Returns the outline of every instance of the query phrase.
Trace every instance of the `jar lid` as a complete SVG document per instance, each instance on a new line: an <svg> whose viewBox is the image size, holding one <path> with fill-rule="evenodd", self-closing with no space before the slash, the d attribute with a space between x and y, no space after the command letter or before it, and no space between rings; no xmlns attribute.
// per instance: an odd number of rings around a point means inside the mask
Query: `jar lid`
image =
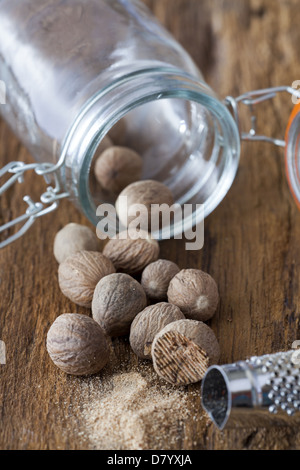
<svg viewBox="0 0 300 470"><path fill-rule="evenodd" d="M290 117L286 131L285 139L286 143L285 154L285 163L287 178L291 192L299 209L300 209L300 102L294 106L294 107Z"/></svg>

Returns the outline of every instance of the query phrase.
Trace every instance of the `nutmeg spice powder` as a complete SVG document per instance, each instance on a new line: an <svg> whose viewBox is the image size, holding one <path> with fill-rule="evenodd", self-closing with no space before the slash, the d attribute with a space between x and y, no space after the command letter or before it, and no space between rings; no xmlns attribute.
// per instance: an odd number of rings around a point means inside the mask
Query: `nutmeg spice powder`
<svg viewBox="0 0 300 470"><path fill-rule="evenodd" d="M199 392L196 388L188 391L185 387L176 388L166 383L157 377L150 362L140 361L136 366L127 368L126 364L117 364L108 366L103 372L96 376L87 378L79 383L76 393L80 410L76 418L80 423L80 435L90 449L111 450L161 450L165 449L172 450L185 448L181 438L185 426L193 420L201 420L204 427L206 420L198 408L191 406L191 394L195 394L195 404L198 403Z"/></svg>

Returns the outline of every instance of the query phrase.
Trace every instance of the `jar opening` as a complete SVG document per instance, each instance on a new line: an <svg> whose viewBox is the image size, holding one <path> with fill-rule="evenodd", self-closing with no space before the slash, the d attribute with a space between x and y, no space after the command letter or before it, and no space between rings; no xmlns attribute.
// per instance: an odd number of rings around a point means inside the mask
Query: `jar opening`
<svg viewBox="0 0 300 470"><path fill-rule="evenodd" d="M143 164L142 169L142 179L159 181L169 187L176 202L180 204L195 203L202 204L207 200L209 193L214 191L214 186L218 184L222 171L222 145L218 123L201 104L181 99L176 99L165 98L141 105L127 113L112 129L107 135L114 146L126 147L135 151L141 156ZM90 169L90 195L96 206L104 202L114 203L118 195L112 191L104 190L95 181L93 170L95 161L99 156L106 145L107 136L100 143L95 152Z"/></svg>
<svg viewBox="0 0 300 470"><path fill-rule="evenodd" d="M118 195L105 192L95 180L93 173L94 163L106 135L111 136L114 145L129 147L139 153L143 161L142 179L153 179L163 183L171 190L176 203L181 205L189 204L194 206L194 212L183 225L192 227L197 220L196 211L200 209L196 205L204 205L205 216L209 215L224 198L232 184L238 167L240 148L238 129L228 110L214 95L206 85L187 76L180 76L160 71L158 76L149 74L137 83L132 78L117 87L117 92L98 108L98 115L94 114L85 131L76 159L81 162L78 183L78 193L82 208L90 220L96 225L99 221L96 215L97 206L104 203L114 203ZM182 233L182 223L179 227L174 224L171 229L172 237ZM162 233L158 238L164 238Z"/></svg>

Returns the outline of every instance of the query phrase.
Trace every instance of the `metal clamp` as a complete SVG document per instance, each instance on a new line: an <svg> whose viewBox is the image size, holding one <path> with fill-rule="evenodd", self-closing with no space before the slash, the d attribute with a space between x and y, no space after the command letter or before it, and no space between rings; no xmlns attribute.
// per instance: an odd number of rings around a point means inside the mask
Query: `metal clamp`
<svg viewBox="0 0 300 470"><path fill-rule="evenodd" d="M280 147L285 147L285 140L280 139L257 134L257 117L255 113L255 106L261 103L274 98L278 95L278 93L286 92L297 99L300 99L300 92L294 88L287 86L283 86L279 87L267 88L246 93L236 98L229 96L225 98L225 103L231 110L239 129L240 133L241 139L245 141L258 141L271 143ZM241 103L249 107L251 114L251 127L249 132L242 132L240 123L239 108L239 103Z"/></svg>
<svg viewBox="0 0 300 470"><path fill-rule="evenodd" d="M24 175L27 171L34 170L36 174L43 176L47 184L53 183L41 196L39 202L34 202L28 194L22 199L27 203L28 207L24 214L8 222L0 227L0 233L13 227L18 224L23 223L23 225L17 232L0 243L0 249L6 246L21 237L32 225L36 219L53 211L58 207L60 200L69 196L68 192L61 192L61 186L57 171L60 168L62 161L55 165L51 163L39 163L27 164L15 161L8 164L0 170L0 181L6 174L11 174L10 178L0 187L0 196L15 183L23 183L24 179Z"/></svg>

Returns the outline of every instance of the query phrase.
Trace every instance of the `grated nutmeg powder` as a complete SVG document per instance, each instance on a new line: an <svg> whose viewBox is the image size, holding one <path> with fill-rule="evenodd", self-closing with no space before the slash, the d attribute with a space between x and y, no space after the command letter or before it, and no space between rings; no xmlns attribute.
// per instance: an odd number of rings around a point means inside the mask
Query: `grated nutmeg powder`
<svg viewBox="0 0 300 470"><path fill-rule="evenodd" d="M79 381L76 392L80 412L76 419L80 424L80 434L90 449L109 450L160 450L164 449L173 450L184 448L184 442L181 442L185 427L191 420L204 419L196 408L198 403L199 393L197 389L176 388L159 379L153 369L152 364L140 360L137 365L128 367L117 364L108 367L102 374ZM194 395L194 406L192 405L191 394Z"/></svg>

